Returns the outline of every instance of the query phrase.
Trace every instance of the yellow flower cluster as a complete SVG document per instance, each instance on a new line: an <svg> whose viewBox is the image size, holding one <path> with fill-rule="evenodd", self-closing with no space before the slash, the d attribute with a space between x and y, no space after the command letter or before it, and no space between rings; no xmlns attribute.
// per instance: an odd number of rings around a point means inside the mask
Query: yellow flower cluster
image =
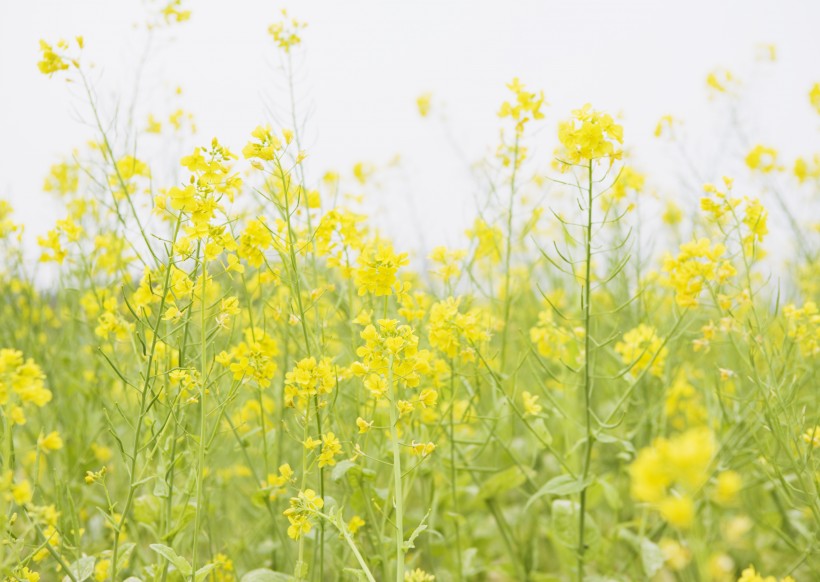
<svg viewBox="0 0 820 582"><path fill-rule="evenodd" d="M321 510L324 506L324 502L322 498L318 496L314 490L310 489L298 492L298 496L290 499L290 507L284 511L284 515L288 518L290 524L287 532L289 537L295 540L306 534L311 530L312 526L310 519L314 513Z"/></svg>
<svg viewBox="0 0 820 582"><path fill-rule="evenodd" d="M642 192L645 186L646 175L636 170L631 166L625 164L621 170L615 182L610 189L610 194L612 199L617 201L622 199L631 191L637 193Z"/></svg>
<svg viewBox="0 0 820 582"><path fill-rule="evenodd" d="M418 111L421 117L427 117L430 111L431 106L432 94L428 92L421 95L416 99L416 103Z"/></svg>
<svg viewBox="0 0 820 582"><path fill-rule="evenodd" d="M707 417L707 411L704 405L700 394L688 380L685 369L680 369L671 385L667 390L665 401L665 412L670 425L677 430L681 430L688 426L699 426L705 424Z"/></svg>
<svg viewBox="0 0 820 582"><path fill-rule="evenodd" d="M802 307L798 308L793 304L787 305L784 309L788 337L798 345L802 354L808 357L813 357L820 354L820 312L815 301L806 301Z"/></svg>
<svg viewBox="0 0 820 582"><path fill-rule="evenodd" d="M79 186L79 178L80 168L78 164L64 161L51 166L48 175L44 181L43 190L50 193L55 193L61 196L65 196L76 193Z"/></svg>
<svg viewBox="0 0 820 582"><path fill-rule="evenodd" d="M670 438L657 438L652 445L641 450L629 468L631 480L631 493L636 500L650 503L659 511L665 520L676 526L684 528L690 526L694 517L694 504L692 496L705 483L709 476L708 470L715 450L714 438L709 428L697 427Z"/></svg>
<svg viewBox="0 0 820 582"><path fill-rule="evenodd" d="M693 307L697 305L697 299L707 282L723 283L736 274L736 271L728 260L721 260L725 252L725 247L721 244L712 245L708 238L701 238L680 245L680 252L676 258L667 254L663 262L663 270L668 276L666 284L675 291L677 304L682 307Z"/></svg>
<svg viewBox="0 0 820 582"><path fill-rule="evenodd" d="M378 241L365 246L362 250L357 260L357 266L353 273L360 297L370 292L376 296L388 296L394 291L400 293L403 289L396 276L399 268L408 264L409 260L406 253L395 254L391 244L385 242Z"/></svg>
<svg viewBox="0 0 820 582"><path fill-rule="evenodd" d="M466 256L466 251L462 250L449 250L444 246L437 246L430 254L428 258L435 264L435 269L431 272L443 281L447 282L457 278L460 274L461 270L458 263Z"/></svg>
<svg viewBox="0 0 820 582"><path fill-rule="evenodd" d="M340 267L342 276L349 279L353 273L353 268L349 261L349 249L360 250L365 246L366 229L363 225L366 217L342 208L335 208L326 213L322 218L314 236L314 242L317 254L327 258L327 264L331 267Z"/></svg>
<svg viewBox="0 0 820 582"><path fill-rule="evenodd" d="M192 11L182 8L182 0L171 0L162 8L161 13L166 24L177 23L181 23L190 19Z"/></svg>
<svg viewBox="0 0 820 582"><path fill-rule="evenodd" d="M631 371L636 376L648 369L650 374L658 378L662 377L666 358L668 354L668 348L662 347L663 343L652 327L645 324L640 325L624 334L623 339L615 345L615 351L621 356L623 363L632 366Z"/></svg>
<svg viewBox="0 0 820 582"><path fill-rule="evenodd" d="M306 404L309 397L330 393L336 384L336 370L330 358L324 357L317 362L316 358L310 357L299 361L293 369L286 374L285 383L285 404L292 407L298 404Z"/></svg>
<svg viewBox="0 0 820 582"><path fill-rule="evenodd" d="M263 484L264 489L269 492L270 499L273 500L285 493L285 488L292 479L294 474L294 472L288 463L284 463L278 469L278 474L274 474L272 473L267 476L267 480Z"/></svg>
<svg viewBox="0 0 820 582"><path fill-rule="evenodd" d="M510 117L516 124L516 134L519 135L523 134L525 124L531 120L542 119L544 116L540 109L544 104L544 98L543 91L537 94L525 91L524 86L516 76L506 87L514 94L514 99L512 102L508 101L503 102L497 116L501 118Z"/></svg>
<svg viewBox="0 0 820 582"><path fill-rule="evenodd" d="M290 144L293 138L293 133L287 130L283 131L283 140L276 136L269 125L260 125L255 128L251 134L254 139L246 144L242 151L244 157L258 164L258 161L272 161L277 160L283 151L285 146Z"/></svg>
<svg viewBox="0 0 820 582"><path fill-rule="evenodd" d="M259 328L249 328L244 331L245 340L230 350L221 352L216 358L217 362L229 368L235 380L248 381L254 381L262 388L268 387L277 370L277 365L275 359L279 352L275 339Z"/></svg>
<svg viewBox="0 0 820 582"><path fill-rule="evenodd" d="M39 258L39 262L55 262L61 265L69 254L64 244L77 243L84 234L84 229L71 216L57 221L55 228L47 232L45 236L38 236L38 245L44 249Z"/></svg>
<svg viewBox="0 0 820 582"><path fill-rule="evenodd" d="M215 228L210 224L218 211L225 212L219 200L224 195L232 202L242 186L242 181L238 174L234 173L230 161L238 158L231 152L214 139L209 150L197 146L191 155L182 158L181 165L192 173L189 184L183 188L174 186L168 190L167 201L158 200L159 205L164 208L169 202L172 209L188 213L191 223L186 232L187 236L193 239L201 239L209 235L217 237L224 234L224 227ZM222 236L221 240L227 241L227 237Z"/></svg>
<svg viewBox="0 0 820 582"><path fill-rule="evenodd" d="M538 402L540 397L527 391L522 391L522 402L525 416L537 416L543 411L543 406Z"/></svg>
<svg viewBox="0 0 820 582"><path fill-rule="evenodd" d="M777 150L773 148L759 144L754 146L745 159L746 164L751 170L766 173L782 170L782 167L777 164Z"/></svg>
<svg viewBox="0 0 820 582"><path fill-rule="evenodd" d="M573 110L571 118L560 123L558 131L558 137L566 153L563 161L572 164L580 164L603 158L608 158L610 163L622 157L620 146L623 142L623 128L608 114L593 110L590 104L585 104L581 109Z"/></svg>
<svg viewBox="0 0 820 582"><path fill-rule="evenodd" d="M52 394L45 386L46 377L39 366L30 358L25 360L21 351L10 349L0 349L0 404L3 408L3 413L5 417L15 424L20 425L25 424L26 420L24 406L31 404L39 408L44 406L52 399Z"/></svg>
<svg viewBox="0 0 820 582"><path fill-rule="evenodd" d="M40 40L41 59L37 64L39 71L43 74L50 76L57 72L69 69L70 65L77 67L78 65L77 61L69 59L67 63L65 55L57 51L65 52L69 47L69 43L61 39L56 44L56 48L43 40ZM76 37L77 46L82 49L84 45L83 37Z"/></svg>
<svg viewBox="0 0 820 582"><path fill-rule="evenodd" d="M381 319L377 321L378 328L372 324L366 326L360 335L365 341L365 345L359 347L356 352L361 360L350 367L355 375L366 376L365 384L373 395L379 397L383 396L388 388L383 376L388 373L392 360L392 370L398 380L408 387L418 387L421 380L421 375L430 372L430 353L426 350L418 350L418 338L409 325L400 325L396 319Z"/></svg>
<svg viewBox="0 0 820 582"><path fill-rule="evenodd" d="M301 43L301 38L299 35L300 30L306 28L307 24L288 17L287 11L283 9L281 13L283 21L270 25L268 31L277 47L283 50L284 52L289 53L291 49Z"/></svg>
<svg viewBox="0 0 820 582"><path fill-rule="evenodd" d="M802 440L806 443L810 445L814 448L820 448L820 425L818 425L813 427L806 430L802 435Z"/></svg>
<svg viewBox="0 0 820 582"><path fill-rule="evenodd" d="M814 154L811 158L807 159L799 157L795 160L793 171L794 175L801 184L810 179L813 180L820 180L820 154Z"/></svg>
<svg viewBox="0 0 820 582"><path fill-rule="evenodd" d="M711 221L719 225L723 224L727 217L733 217L737 220L745 227L745 232L741 233L741 240L746 255L751 258L762 258L762 251L757 247L769 232L768 223L769 214L759 199L746 197L740 198L728 196L732 189L733 180L724 176L723 181L726 186L727 192L722 191L713 184L707 184L703 186L704 191L711 195L701 198L700 207L708 216ZM742 219L738 218L740 214L739 207L744 204Z"/></svg>
<svg viewBox="0 0 820 582"><path fill-rule="evenodd" d="M266 223L264 216L248 221L243 231L238 238L237 256L242 259L246 260L249 265L256 268L260 267L265 261L265 251L273 246L273 236L270 229ZM245 267L238 263L236 269L242 272Z"/></svg>
<svg viewBox="0 0 820 582"><path fill-rule="evenodd" d="M815 83L812 87L809 93L809 100L812 107L820 114L820 83Z"/></svg>
<svg viewBox="0 0 820 582"><path fill-rule="evenodd" d="M583 339L583 328L577 328L571 331L559 325L554 320L553 308L549 307L538 314L538 323L529 330L530 340L535 345L538 353L546 359L564 361L570 352L570 348L575 340Z"/></svg>
<svg viewBox="0 0 820 582"><path fill-rule="evenodd" d="M428 328L428 338L431 346L439 350L449 358L458 358L466 362L475 360L475 346L489 340L488 317L482 310L475 308L471 309L465 313L458 310L462 299L451 296L444 300L436 303L431 307Z"/></svg>
<svg viewBox="0 0 820 582"><path fill-rule="evenodd" d="M779 580L773 576L768 576L764 577L755 570L754 566L749 566L748 568L744 569L741 576L737 582L796 582L791 576L787 576Z"/></svg>
<svg viewBox="0 0 820 582"><path fill-rule="evenodd" d="M342 453L342 447L340 442L333 432L329 432L322 435L322 447L318 459L318 465L320 468L326 466L332 466L336 465L335 457Z"/></svg>
<svg viewBox="0 0 820 582"><path fill-rule="evenodd" d="M715 93L728 93L736 89L740 83L739 79L730 71L725 69L716 69L708 74L706 80L707 87Z"/></svg>
<svg viewBox="0 0 820 582"><path fill-rule="evenodd" d="M473 241L475 246L474 253L474 258L477 260L487 259L490 264L497 264L501 259L501 251L504 246L504 236L502 230L497 226L491 225L481 218L478 218L474 221L473 228L466 231L466 235Z"/></svg>
<svg viewBox="0 0 820 582"><path fill-rule="evenodd" d="M424 571L418 568L414 569L414 570L405 572L404 579L405 582L435 582L435 576Z"/></svg>

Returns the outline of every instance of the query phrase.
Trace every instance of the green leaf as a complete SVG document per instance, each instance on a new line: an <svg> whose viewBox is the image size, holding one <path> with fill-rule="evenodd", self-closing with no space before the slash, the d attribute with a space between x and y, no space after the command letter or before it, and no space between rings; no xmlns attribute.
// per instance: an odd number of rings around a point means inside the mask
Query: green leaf
<svg viewBox="0 0 820 582"><path fill-rule="evenodd" d="M92 576L94 572L95 558L91 556L84 556L73 563L69 566L69 570L77 582L84 582ZM63 576L63 582L70 582L70 578L67 576Z"/></svg>
<svg viewBox="0 0 820 582"><path fill-rule="evenodd" d="M578 516L580 508L578 503L565 499L555 499L551 506L552 515L551 517L552 533L557 542L569 548L576 549L579 543L578 528ZM592 548L600 542L600 530L588 513L585 519L585 543L588 548Z"/></svg>
<svg viewBox="0 0 820 582"><path fill-rule="evenodd" d="M262 568L264 569L257 569L246 573L240 580L240 582L290 582L294 580L293 576L287 574L271 571L273 570Z"/></svg>
<svg viewBox="0 0 820 582"><path fill-rule="evenodd" d="M581 492L592 482L591 477L584 481L574 478L569 475L561 475L551 479L546 483L534 494L529 499L525 507L529 507L534 501L546 495L562 496L569 495Z"/></svg>
<svg viewBox="0 0 820 582"><path fill-rule="evenodd" d="M356 582L367 582L368 580L363 570L359 569L349 568L345 568L342 573L346 575L346 579L352 580Z"/></svg>
<svg viewBox="0 0 820 582"><path fill-rule="evenodd" d="M163 540L170 541L194 519L196 512L196 508L192 501L188 503L175 505L172 509L173 523L175 524L173 528L163 536Z"/></svg>
<svg viewBox="0 0 820 582"><path fill-rule="evenodd" d="M512 466L494 475L483 482L477 494L477 499L481 501L495 497L503 493L521 486L526 480L526 476L522 470L516 466Z"/></svg>
<svg viewBox="0 0 820 582"><path fill-rule="evenodd" d="M133 506L134 518L139 522L145 524L154 524L159 521L161 513L161 502L158 498L152 495L143 495L134 499Z"/></svg>
<svg viewBox="0 0 820 582"><path fill-rule="evenodd" d="M410 537L402 545L403 550L406 554L410 549L416 548L414 544L415 540L423 531L427 529L426 521L429 515L431 510L429 509L419 524L412 533Z"/></svg>
<svg viewBox="0 0 820 582"><path fill-rule="evenodd" d="M171 547L160 544L150 544L150 549L159 554L171 563L180 573L184 577L190 576L192 572L192 568L189 562L184 558L178 555Z"/></svg>
<svg viewBox="0 0 820 582"><path fill-rule="evenodd" d="M334 482L338 482L340 480L350 471L354 469L358 469L358 464L348 460L344 460L337 463L333 468L331 474L331 478Z"/></svg>
<svg viewBox="0 0 820 582"><path fill-rule="evenodd" d="M595 483L602 488L604 498L611 509L618 512L623 505L623 501L621 496L615 486L613 486L607 479L600 479Z"/></svg>
<svg viewBox="0 0 820 582"><path fill-rule="evenodd" d="M158 498L168 498L170 494L170 490L168 485L164 477L164 472L163 470L155 480L153 491L153 495Z"/></svg>
<svg viewBox="0 0 820 582"><path fill-rule="evenodd" d="M640 542L640 552L642 564L645 572L648 578L652 577L663 567L665 560L664 554L658 545L646 538L642 538Z"/></svg>
<svg viewBox="0 0 820 582"><path fill-rule="evenodd" d="M214 564L206 564L206 565L198 569L195 574L195 581L200 582L205 579L205 577L217 566Z"/></svg>
<svg viewBox="0 0 820 582"><path fill-rule="evenodd" d="M128 542L121 545L119 554L117 560L117 570L123 570L130 559L134 551L136 544L132 542Z"/></svg>
<svg viewBox="0 0 820 582"><path fill-rule="evenodd" d="M541 441L547 445L551 445L553 441L553 438L547 426L545 421L542 419L538 419L532 423L531 426L533 430L537 435Z"/></svg>

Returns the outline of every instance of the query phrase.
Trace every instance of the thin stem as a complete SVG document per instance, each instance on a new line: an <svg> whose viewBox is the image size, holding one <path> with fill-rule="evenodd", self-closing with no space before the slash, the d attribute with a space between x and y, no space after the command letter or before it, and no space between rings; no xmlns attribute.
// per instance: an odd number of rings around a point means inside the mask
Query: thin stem
<svg viewBox="0 0 820 582"><path fill-rule="evenodd" d="M205 461L206 409L205 404L207 372L206 313L207 309L206 300L206 291L207 275L204 252L201 256L200 275L202 279L200 300L201 304L200 365L200 431L197 456L196 507L193 538L191 582L195 582L197 564L198 536L201 525L202 501Z"/></svg>
<svg viewBox="0 0 820 582"><path fill-rule="evenodd" d="M577 551L578 557L578 578L579 582L583 581L585 564L585 519L587 495L587 488L586 481L589 473L593 443L591 408L591 352L590 330L591 314L591 268L593 212L593 172L592 159L588 163L587 220L585 227L585 276L583 294L583 311L585 336L584 343L584 371L583 386L585 413L585 423L586 441L581 479L583 486L580 495L578 545Z"/></svg>
<svg viewBox="0 0 820 582"><path fill-rule="evenodd" d="M394 489L395 491L394 500L396 515L396 582L404 582L404 577L403 500L402 479L401 458L397 430L398 417L397 412L398 395L393 377L393 356L391 355L389 360L388 383L392 398L390 405L390 413L391 425L390 429L393 454Z"/></svg>
<svg viewBox="0 0 820 582"><path fill-rule="evenodd" d="M462 567L461 544L459 522L460 516L458 507L456 453L456 445L454 432L455 416L454 412L455 406L455 363L454 358L450 358L450 391L451 401L449 411L450 467L451 493L453 506L457 564L456 580L461 580Z"/></svg>

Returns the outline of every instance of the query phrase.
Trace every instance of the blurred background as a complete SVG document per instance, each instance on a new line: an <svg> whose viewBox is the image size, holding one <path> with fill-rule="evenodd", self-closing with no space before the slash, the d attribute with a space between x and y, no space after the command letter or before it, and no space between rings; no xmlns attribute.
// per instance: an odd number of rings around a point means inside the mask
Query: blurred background
<svg viewBox="0 0 820 582"><path fill-rule="evenodd" d="M777 147L785 163L820 149L820 118L811 110L807 94L820 78L819 2L807 1L590 1L441 1L329 0L269 2L197 0L182 5L193 13L186 23L148 32L143 24L161 9L161 2L90 0L0 1L0 196L10 200L32 243L61 216L61 205L41 189L49 168L93 137L87 101L80 86L38 73L38 41L85 35L84 62L96 65L91 76L105 121L118 132L130 114L141 130L149 113L164 118L181 107L193 116L198 131L172 144L137 141L137 157L145 150L155 172L172 167L195 145L207 145L214 135L238 153L255 126L265 121L291 127L289 90L280 55L267 32L268 25L281 19L280 9L308 25L293 56L296 115L304 125L303 146L308 152L308 181L317 181L329 169L349 177L355 164L362 161L376 169L372 181L359 189L366 192L365 205L401 249L424 253L436 244L458 245L488 187L474 163L494 153L502 124L495 114L508 93L504 85L517 76L529 90L543 90L549 105L530 145L533 163L549 171L557 122L586 102L623 118L626 145L635 166L649 175L648 189L685 206L698 204L701 183L732 174L743 188L747 144L760 143ZM723 67L742 81L734 97L710 95L705 77ZM683 121L676 144L654 138L657 120L668 113ZM415 99L426 92L432 96L430 114L421 119ZM747 143L729 136L740 125Z"/></svg>

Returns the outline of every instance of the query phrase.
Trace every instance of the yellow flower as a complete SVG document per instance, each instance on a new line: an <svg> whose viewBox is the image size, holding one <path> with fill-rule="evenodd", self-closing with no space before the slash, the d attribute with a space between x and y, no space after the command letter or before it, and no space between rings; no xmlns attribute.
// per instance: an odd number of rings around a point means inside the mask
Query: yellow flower
<svg viewBox="0 0 820 582"><path fill-rule="evenodd" d="M754 566L750 566L742 571L741 578L738 578L738 582L778 582L778 579L773 576L768 576L764 577L755 570ZM780 582L794 582L794 579L790 575L780 579Z"/></svg>
<svg viewBox="0 0 820 582"><path fill-rule="evenodd" d="M709 466L715 450L714 438L709 428L701 427L692 429L668 439L661 437L655 440L651 446L641 449L629 468L632 495L636 500L650 503L671 523L679 527L688 527L694 517L694 506L690 495L698 491L709 475Z"/></svg>
<svg viewBox="0 0 820 582"><path fill-rule="evenodd" d="M492 264L498 263L501 259L501 254L504 236L502 230L496 226L492 226L482 219L478 218L474 221L473 228L466 231L466 235L473 241L475 245L474 256L476 260L487 259Z"/></svg>
<svg viewBox="0 0 820 582"><path fill-rule="evenodd" d="M677 571L684 570L691 560L692 555L691 550L677 541L665 538L660 541L659 545L664 556L665 562L672 570Z"/></svg>
<svg viewBox="0 0 820 582"><path fill-rule="evenodd" d="M736 87L739 83L738 79L729 71L725 69L716 69L708 74L706 81L707 86L715 93L728 93L732 89Z"/></svg>
<svg viewBox="0 0 820 582"><path fill-rule="evenodd" d="M281 13L283 21L272 24L268 27L268 32L272 38L277 47L288 53L294 47L301 43L300 30L306 28L307 24L288 17L287 11L283 9Z"/></svg>
<svg viewBox="0 0 820 582"><path fill-rule="evenodd" d="M820 114L820 83L815 83L812 87L809 93L809 100L812 107Z"/></svg>
<svg viewBox="0 0 820 582"><path fill-rule="evenodd" d="M37 64L39 70L42 73L50 76L57 72L68 69L69 65L62 56L58 54L52 46L43 40L40 40L40 50L42 54L42 58ZM57 44L57 49L65 50L69 47L65 40L60 40Z"/></svg>
<svg viewBox="0 0 820 582"><path fill-rule="evenodd" d="M431 307L428 325L428 336L431 346L439 350L449 358L458 357L464 361L472 361L475 357L475 351L474 346L490 340L489 325L489 319L485 313L478 309L471 309L465 313L459 310L461 298L449 297L443 301L436 303Z"/></svg>
<svg viewBox="0 0 820 582"><path fill-rule="evenodd" d="M298 493L298 496L290 499L290 507L284 511L284 515L288 518L290 525L288 529L288 536L295 540L298 539L303 535L309 532L312 526L309 520L314 513L322 509L324 505L323 499L316 494L312 489L307 489Z"/></svg>
<svg viewBox="0 0 820 582"><path fill-rule="evenodd" d="M802 440L814 448L820 448L820 425L807 429L802 436Z"/></svg>
<svg viewBox="0 0 820 582"><path fill-rule="evenodd" d="M38 438L38 446L43 452L48 453L52 451L61 449L63 446L63 442L58 432L53 431L47 435L41 434Z"/></svg>
<svg viewBox="0 0 820 582"><path fill-rule="evenodd" d="M378 242L369 245L363 249L357 260L358 267L354 271L355 282L360 296L371 293L378 297L390 295L397 280L396 274L399 268L409 263L408 255L404 253L395 254L390 243Z"/></svg>
<svg viewBox="0 0 820 582"><path fill-rule="evenodd" d="M538 405L539 396L523 390L522 394L522 398L525 416L537 416L542 412L543 408L539 403Z"/></svg>
<svg viewBox="0 0 820 582"><path fill-rule="evenodd" d="M623 339L615 345L615 351L621 356L623 363L632 366L631 372L636 376L642 373L648 367L650 374L659 378L663 375L668 349L662 346L663 342L656 334L653 328L645 324L640 325L624 334Z"/></svg>
<svg viewBox="0 0 820 582"><path fill-rule="evenodd" d="M746 164L751 170L758 171L762 173L767 173L783 169L777 163L777 152L774 148L768 147L758 144L748 154L745 159Z"/></svg>
<svg viewBox="0 0 820 582"><path fill-rule="evenodd" d="M654 137L659 138L667 130L671 133L675 125L680 123L671 115L664 115L658 122L654 131Z"/></svg>
<svg viewBox="0 0 820 582"><path fill-rule="evenodd" d="M580 164L604 158L608 159L610 163L622 157L620 146L623 142L623 127L616 123L610 115L593 110L590 104L586 104L580 109L573 111L570 119L559 123L559 139L565 151L563 161L572 164Z"/></svg>
<svg viewBox="0 0 820 582"><path fill-rule="evenodd" d="M429 113L431 105L432 94L428 92L421 95L416 99L416 103L419 113L422 117L426 117Z"/></svg>
<svg viewBox="0 0 820 582"><path fill-rule="evenodd" d="M435 443L430 442L426 443L417 443L413 441L410 446L410 450L412 455L417 456L426 457L433 453L436 447Z"/></svg>
<svg viewBox="0 0 820 582"><path fill-rule="evenodd" d="M734 502L742 486L742 478L739 473L729 470L720 473L717 478L714 496L715 501L722 505L729 505Z"/></svg>
<svg viewBox="0 0 820 582"><path fill-rule="evenodd" d="M498 113L499 118L510 117L516 124L515 129L517 135L521 135L527 122L531 120L542 119L544 116L540 109L544 104L544 96L543 91L537 94L528 92L524 90L524 86L516 76L506 87L514 94L514 99L512 102L508 101L503 102Z"/></svg>
<svg viewBox="0 0 820 582"><path fill-rule="evenodd" d="M356 426L357 424L359 434L363 434L369 431L372 427L374 421L366 421L361 417L356 418Z"/></svg>
<svg viewBox="0 0 820 582"><path fill-rule="evenodd" d="M357 515L355 515L348 521L347 525L348 529L352 534L356 534L358 530L366 524L366 523L362 518Z"/></svg>
<svg viewBox="0 0 820 582"><path fill-rule="evenodd" d="M342 453L342 449L341 444L333 432L328 432L322 436L322 447L321 452L318 458L318 465L320 468L326 466L334 466L336 463L334 457Z"/></svg>
<svg viewBox="0 0 820 582"><path fill-rule="evenodd" d="M719 244L712 245L708 238L701 238L680 245L680 252L676 258L667 254L663 262L663 269L669 278L664 282L674 290L677 303L682 307L692 307L697 305L697 299L707 282L716 281L722 284L736 273L729 261L720 261L726 249L723 245Z"/></svg>
<svg viewBox="0 0 820 582"><path fill-rule="evenodd" d="M690 527L693 521L694 515L694 506L691 498L684 496L680 497L670 496L658 501L657 508L666 521L675 526L684 529Z"/></svg>
<svg viewBox="0 0 820 582"><path fill-rule="evenodd" d="M414 570L405 572L404 582L434 582L436 577L418 568L414 569Z"/></svg>

